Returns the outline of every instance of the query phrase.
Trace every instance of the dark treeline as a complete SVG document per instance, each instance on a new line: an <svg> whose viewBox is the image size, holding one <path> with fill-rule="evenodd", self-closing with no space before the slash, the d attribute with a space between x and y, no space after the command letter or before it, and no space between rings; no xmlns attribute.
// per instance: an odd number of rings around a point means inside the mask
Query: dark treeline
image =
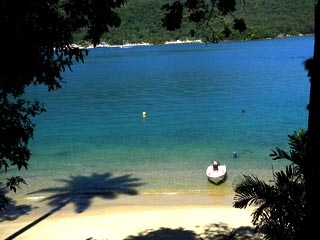
<svg viewBox="0 0 320 240"><path fill-rule="evenodd" d="M310 34L314 32L313 21L314 23L314 0L271 0L267 1L263 0L249 0L245 1L238 1L236 15L245 19L247 26L247 31L244 33L233 32L228 39L221 40L235 40L273 38L281 36L305 34ZM206 41L209 31L204 25L198 26L192 23L183 24L181 29L171 32L166 30L162 25L161 20L165 13L160 9L163 5L169 2L173 2L173 0L128 0L127 4L122 8L118 10L121 18L121 26L118 28L112 28L109 33L103 36L102 41L111 44L123 44L124 42L135 43L146 42L154 44L160 44L172 40L194 40L199 39ZM82 37L80 32L75 35L74 39L76 43L82 43L78 40ZM191 35L192 30L196 30L194 36Z"/></svg>

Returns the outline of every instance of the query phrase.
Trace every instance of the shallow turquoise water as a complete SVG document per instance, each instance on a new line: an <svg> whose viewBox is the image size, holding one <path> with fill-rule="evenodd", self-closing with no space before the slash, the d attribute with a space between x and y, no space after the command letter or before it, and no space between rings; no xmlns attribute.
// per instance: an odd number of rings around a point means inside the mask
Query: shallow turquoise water
<svg viewBox="0 0 320 240"><path fill-rule="evenodd" d="M31 144L32 155L29 170L20 173L29 183L14 197L27 196L40 196L66 190L66 186L82 176L86 179L78 184L76 191L93 191L97 188L106 190L103 183L110 188L112 184L121 192L133 188L141 194L191 192L210 192L215 191L220 194L232 194L232 185L241 174L255 174L267 180L272 179L272 169L282 169L287 162L273 162L269 156L272 148L280 147L288 150L287 135L300 128L306 128L309 81L302 62L312 56L313 37L302 37L271 40L209 44L189 44L135 47L127 49L113 48L100 48L91 50L85 64L77 64L72 71L65 74L65 83L62 89L48 93L43 87L31 88L28 92L30 97L37 98L45 103L47 112L36 118L36 130L34 140ZM205 174L206 166L214 160L218 160L228 166L228 178L224 184L217 186L208 183ZM235 160L232 155L233 150L239 154ZM99 179L92 176L100 176L103 181L96 183ZM148 114L146 118L141 117L144 111Z"/></svg>

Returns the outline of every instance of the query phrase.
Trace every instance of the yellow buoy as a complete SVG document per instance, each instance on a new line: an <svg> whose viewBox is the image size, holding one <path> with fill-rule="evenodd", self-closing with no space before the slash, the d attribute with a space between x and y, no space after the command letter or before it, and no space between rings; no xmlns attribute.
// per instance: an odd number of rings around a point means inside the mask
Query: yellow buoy
<svg viewBox="0 0 320 240"><path fill-rule="evenodd" d="M147 115L147 113L146 112L142 112L142 116L144 119Z"/></svg>

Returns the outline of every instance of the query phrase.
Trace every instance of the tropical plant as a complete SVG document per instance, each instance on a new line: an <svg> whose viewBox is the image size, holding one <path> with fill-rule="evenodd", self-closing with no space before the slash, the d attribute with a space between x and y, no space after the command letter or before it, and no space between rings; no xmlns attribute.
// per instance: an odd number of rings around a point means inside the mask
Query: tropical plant
<svg viewBox="0 0 320 240"><path fill-rule="evenodd" d="M273 177L274 177L272 185L261 180L256 176L243 175L236 184L234 188L235 194L233 207L242 209L252 205L257 207L252 214L253 217L252 222L255 227L255 231L263 233L266 239L271 240L284 240L295 239L296 233L300 231L301 225L305 215L305 185L303 173L300 168L304 166L307 150L307 132L301 129L288 136L289 140L290 152L277 148L270 154L273 160L286 159L292 163L286 167L285 171L274 172Z"/></svg>
<svg viewBox="0 0 320 240"><path fill-rule="evenodd" d="M272 150L271 156L273 160L285 159L288 160L293 163L292 165L295 171L296 171L296 175L302 178L303 178L303 171L302 171L305 167L306 162L307 146L307 134L305 130L303 129L299 129L298 131L294 131L293 135L288 135L289 140L288 144L291 150L290 150L289 154L285 151L277 147L275 150Z"/></svg>

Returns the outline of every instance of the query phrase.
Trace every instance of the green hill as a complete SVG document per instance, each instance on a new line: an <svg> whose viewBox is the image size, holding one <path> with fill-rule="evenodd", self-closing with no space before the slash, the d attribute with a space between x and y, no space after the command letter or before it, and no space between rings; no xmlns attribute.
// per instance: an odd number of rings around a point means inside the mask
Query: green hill
<svg viewBox="0 0 320 240"><path fill-rule="evenodd" d="M245 18L248 26L248 31L247 33L249 38L271 38L283 35L314 34L314 0L271 0L267 1L261 0L256 0L247 3Z"/></svg>
<svg viewBox="0 0 320 240"><path fill-rule="evenodd" d="M229 40L272 38L288 35L313 34L314 10L314 0L247 0L245 5L238 4L236 15L245 19L247 26L247 31L242 34L236 32L231 35ZM161 26L161 19L164 13L161 8L165 3L172 2L172 0L129 0L126 6L118 10L122 21L121 26L110 30L110 32L104 35L102 41L112 44L121 44L124 42L134 43L145 42L156 44L163 43L169 40L173 40L198 39L205 40L209 30L202 26L196 26L190 23L184 24L182 28L171 33ZM195 37L191 38L190 32L192 29L196 29Z"/></svg>

